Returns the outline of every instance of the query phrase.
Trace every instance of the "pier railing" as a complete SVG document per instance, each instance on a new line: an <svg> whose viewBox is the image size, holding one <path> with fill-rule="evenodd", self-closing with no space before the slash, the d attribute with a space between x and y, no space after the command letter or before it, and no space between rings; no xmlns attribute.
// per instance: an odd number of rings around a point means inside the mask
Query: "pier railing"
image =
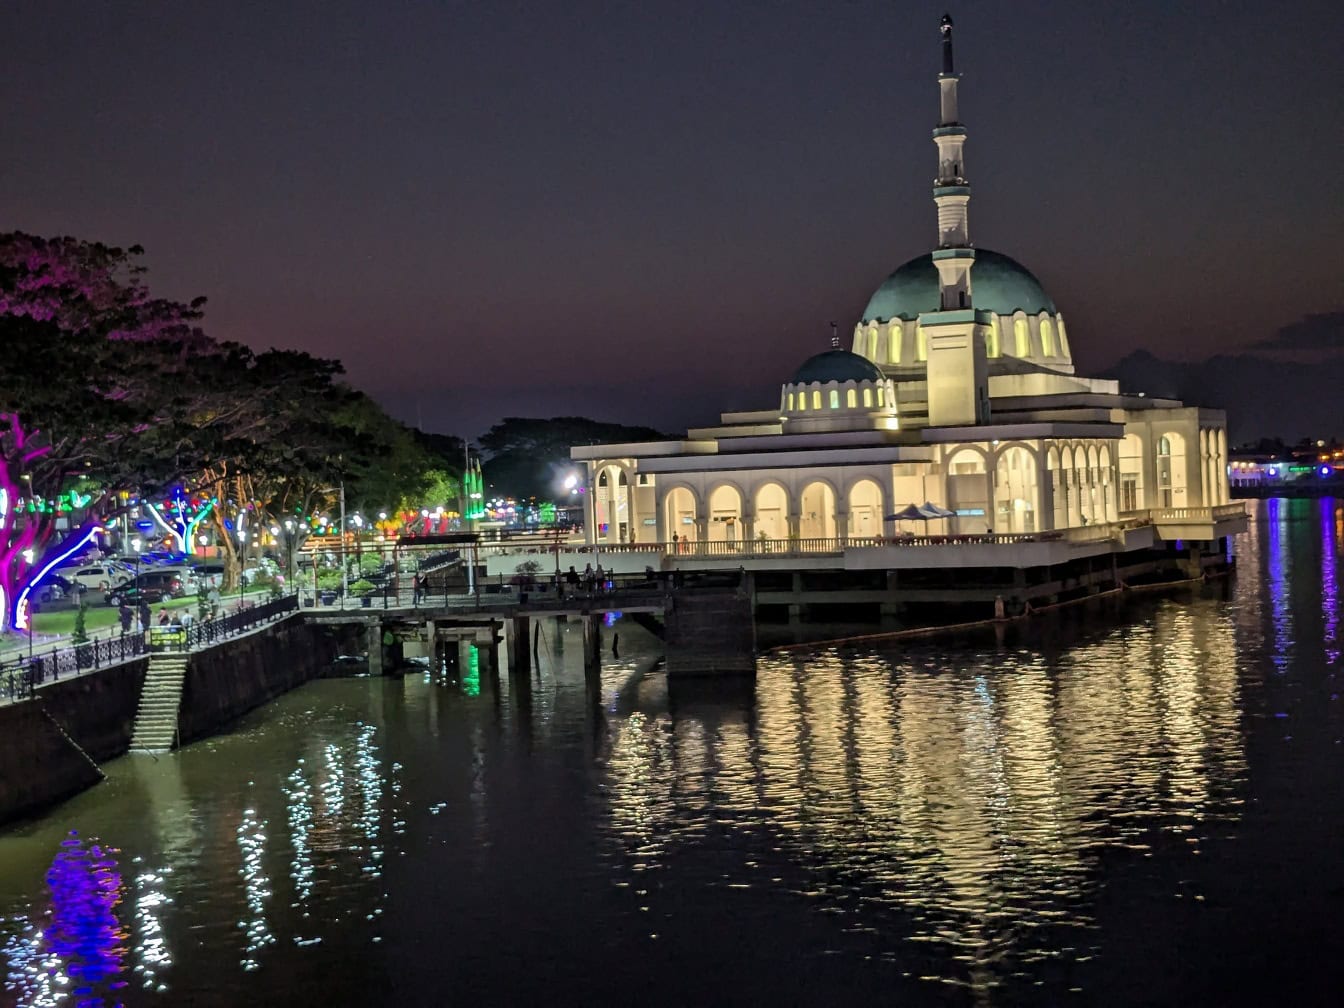
<svg viewBox="0 0 1344 1008"><path fill-rule="evenodd" d="M35 650L0 663L0 702L11 702L32 698L39 687L135 659L149 652L149 631L136 631L78 644ZM279 619L298 609L297 595L287 595L256 606L244 604L235 612L212 619L191 621L184 629L188 650L200 650Z"/></svg>

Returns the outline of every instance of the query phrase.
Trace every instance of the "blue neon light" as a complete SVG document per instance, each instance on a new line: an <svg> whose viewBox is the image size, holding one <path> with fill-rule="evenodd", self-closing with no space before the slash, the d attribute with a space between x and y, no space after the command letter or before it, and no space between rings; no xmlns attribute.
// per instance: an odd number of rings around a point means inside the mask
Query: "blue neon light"
<svg viewBox="0 0 1344 1008"><path fill-rule="evenodd" d="M16 599L14 614L14 626L19 629L28 629L27 601L32 588L51 570L87 544L94 536L103 531L101 526L94 524L76 544L47 563L35 577L29 579Z"/></svg>

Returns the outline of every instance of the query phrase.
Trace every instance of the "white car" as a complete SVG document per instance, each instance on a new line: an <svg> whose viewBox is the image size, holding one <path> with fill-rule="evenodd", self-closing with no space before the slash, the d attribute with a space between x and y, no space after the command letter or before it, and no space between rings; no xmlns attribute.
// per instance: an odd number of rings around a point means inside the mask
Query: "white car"
<svg viewBox="0 0 1344 1008"><path fill-rule="evenodd" d="M131 579L132 573L121 566L102 564L78 567L72 570L61 572L63 576L87 589L105 591Z"/></svg>

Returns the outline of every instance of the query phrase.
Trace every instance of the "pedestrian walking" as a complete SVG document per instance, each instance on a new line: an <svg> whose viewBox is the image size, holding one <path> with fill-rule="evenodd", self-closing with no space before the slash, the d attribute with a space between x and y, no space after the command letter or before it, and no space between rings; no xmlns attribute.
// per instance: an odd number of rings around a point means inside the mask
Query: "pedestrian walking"
<svg viewBox="0 0 1344 1008"><path fill-rule="evenodd" d="M599 591L605 591L606 587L606 576L602 565L599 563L596 569L595 574L596 583L598 587Z"/></svg>
<svg viewBox="0 0 1344 1008"><path fill-rule="evenodd" d="M209 592L207 598L209 605L212 619L219 617L222 603L221 596L218 587L212 587Z"/></svg>
<svg viewBox="0 0 1344 1008"><path fill-rule="evenodd" d="M568 592L571 596L576 595L579 589L580 581L579 575L575 567L571 565L565 575L565 581Z"/></svg>
<svg viewBox="0 0 1344 1008"><path fill-rule="evenodd" d="M596 581L596 576L591 563L585 565L583 576L583 581L587 592L591 594L594 590Z"/></svg>
<svg viewBox="0 0 1344 1008"><path fill-rule="evenodd" d="M413 605L419 606L422 592L424 588L424 584L422 576L417 572L413 578Z"/></svg>
<svg viewBox="0 0 1344 1008"><path fill-rule="evenodd" d="M142 600L139 605L138 609L139 623L142 632L147 632L151 624L151 612L150 607L147 601Z"/></svg>
<svg viewBox="0 0 1344 1008"><path fill-rule="evenodd" d="M134 614L130 606L123 600L119 606L119 617L121 632L123 636L130 632Z"/></svg>

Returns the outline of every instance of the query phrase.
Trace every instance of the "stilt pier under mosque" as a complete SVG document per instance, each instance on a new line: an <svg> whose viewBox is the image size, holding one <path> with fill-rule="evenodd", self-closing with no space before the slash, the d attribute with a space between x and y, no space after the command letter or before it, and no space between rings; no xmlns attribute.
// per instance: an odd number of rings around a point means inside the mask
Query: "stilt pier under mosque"
<svg viewBox="0 0 1344 1008"><path fill-rule="evenodd" d="M473 659L485 679L506 670L512 675L530 674L546 624L582 623L585 671L594 685L600 672L604 630L612 614L631 617L664 641L669 676L752 676L755 671L755 640L750 578L735 570L720 576L697 579L693 586L675 585L669 578L627 582L608 580L589 589L555 591L552 584L517 591L435 595L427 590L404 606L385 596L376 607L315 606L304 608L306 622L349 630L359 626L366 637L369 674L394 674L416 658L426 661L453 674Z"/></svg>

